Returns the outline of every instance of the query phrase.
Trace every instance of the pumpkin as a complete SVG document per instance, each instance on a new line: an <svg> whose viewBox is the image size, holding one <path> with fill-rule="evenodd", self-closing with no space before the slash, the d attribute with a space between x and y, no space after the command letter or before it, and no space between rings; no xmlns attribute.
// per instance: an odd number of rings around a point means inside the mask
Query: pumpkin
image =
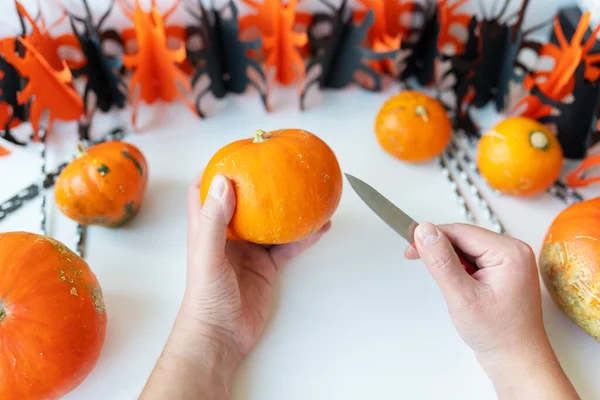
<svg viewBox="0 0 600 400"><path fill-rule="evenodd" d="M538 195L546 190L555 183L559 176L562 168L563 153L559 142L546 126L533 119L522 117L514 117L505 119L483 135L479 141L477 152L477 164L482 176L492 188L503 194L519 197L529 197Z"/></svg>
<svg viewBox="0 0 600 400"><path fill-rule="evenodd" d="M540 255L539 261L541 273L544 283L554 301L562 311L582 329L598 341L600 341L600 197L572 205L559 214L548 229Z"/></svg>
<svg viewBox="0 0 600 400"><path fill-rule="evenodd" d="M440 155L448 145L452 135L452 123L443 105L435 99L423 93L412 91L405 91L388 99L378 112L375 123L376 138L383 149L392 156L400 160L408 162L423 162L428 161Z"/></svg>
<svg viewBox="0 0 600 400"><path fill-rule="evenodd" d="M79 156L69 163L59 176L56 183L55 192L55 201L61 212L71 219L83 225L96 225L110 227L119 227L132 220L137 214L142 204L148 180L148 168L146 160L138 148L131 144L118 141L112 141L98 144L87 149L79 144Z"/></svg>
<svg viewBox="0 0 600 400"><path fill-rule="evenodd" d="M1 400L59 399L80 385L94 368L104 344L107 319L101 288L95 276L84 260L71 251L60 242L48 237L26 232L0 233L0 394Z"/></svg>
<svg viewBox="0 0 600 400"><path fill-rule="evenodd" d="M340 202L342 187L342 173L335 154L327 144L315 135L307 131L299 129L283 129L270 132L257 131L253 138L239 140L229 144L218 150L206 166L201 180L200 191L201 202L204 203L211 183L215 175L222 174L231 180L236 195L236 207L228 229L228 237L231 239L271 245L293 242L303 239L319 229L332 217Z"/></svg>

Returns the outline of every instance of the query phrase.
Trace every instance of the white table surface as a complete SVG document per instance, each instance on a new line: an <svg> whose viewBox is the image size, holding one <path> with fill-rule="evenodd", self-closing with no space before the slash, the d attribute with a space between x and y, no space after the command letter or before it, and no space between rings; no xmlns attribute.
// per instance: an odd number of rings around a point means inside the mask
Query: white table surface
<svg viewBox="0 0 600 400"><path fill-rule="evenodd" d="M396 89L389 87L383 93L373 94L353 88L321 94L320 103L304 113L298 111L295 89L275 88L271 101L275 111L267 115L254 92L228 98L210 109L211 117L200 121L180 104L143 105L139 120L144 131L125 138L141 148L149 161L150 177L146 201L137 219L119 231L93 227L88 230L87 261L97 275L104 292L108 316L106 343L97 366L85 382L65 399L136 399L163 348L182 297L185 277L186 189L215 151L227 143L252 135L255 129L304 128L320 136L334 149L343 170L366 180L419 221L439 223L465 221L436 162L419 165L404 164L386 155L376 142L372 127L377 110ZM244 363L235 385L235 400L378 399L495 399L493 387L478 365L470 349L460 339L449 320L445 304L432 278L420 263L406 261L401 254L406 243L365 206L345 181L341 203L334 217L332 230L315 246L292 263L279 276L270 320L262 340ZM543 289L544 315L548 333L560 360L583 399L600 398L600 382L596 377L600 346L560 312ZM547 194L528 200L500 197L480 185L510 234L527 242L538 252L547 228L565 205ZM0 160L0 199L4 200L39 177L39 160L34 145ZM50 145L51 166L69 157L75 145L75 124L57 124ZM40 198L0 223L0 231L23 230L38 232ZM75 225L53 208L50 215L51 234L73 248ZM129 109L120 114L98 115L93 128L97 133L129 120ZM587 198L600 195L600 186L581 191Z"/></svg>

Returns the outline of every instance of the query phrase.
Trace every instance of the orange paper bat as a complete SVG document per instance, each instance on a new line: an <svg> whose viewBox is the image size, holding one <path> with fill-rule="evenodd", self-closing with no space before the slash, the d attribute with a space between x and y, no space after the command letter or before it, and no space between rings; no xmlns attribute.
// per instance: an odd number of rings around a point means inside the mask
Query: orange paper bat
<svg viewBox="0 0 600 400"><path fill-rule="evenodd" d="M167 42L167 35L164 22L175 10L179 3L177 0L163 16L158 12L155 0L152 0L150 12L144 12L140 5L139 0L136 0L133 13L122 6L123 11L134 23L135 38L137 42L138 50L135 54L123 55L124 67L134 69L130 84L129 92L133 107L132 124L136 129L137 115L140 101L151 104L160 99L169 102L179 98L196 114L196 109L192 102L185 96L191 92L191 86L186 75L178 65L184 63L186 56L186 50L183 42L177 50L170 49ZM187 93L182 93L178 87L179 83ZM140 93L136 98L135 93Z"/></svg>
<svg viewBox="0 0 600 400"><path fill-rule="evenodd" d="M540 57L548 56L554 60L554 68L550 71L535 71L526 76L524 83L526 89L531 90L535 84L544 95L556 101L561 101L571 95L575 87L575 72L583 60L586 64L585 79L594 82L600 79L600 67L594 65L600 61L600 54L589 54L595 44L596 38L600 30L600 25L596 28L586 43L582 44L583 37L589 26L591 14L587 11L582 17L577 29L572 38L571 43L567 41L562 30L558 17L555 18L555 32L559 46L552 43L545 44L540 51ZM550 115L553 108L542 104L541 100L534 96L528 94L515 108L525 108L524 116L539 118Z"/></svg>
<svg viewBox="0 0 600 400"><path fill-rule="evenodd" d="M22 105L31 100L29 115L29 120L35 133L34 140L39 140L38 132L43 111L47 109L49 116L47 129L49 130L54 119L69 121L77 120L83 113L83 102L80 96L71 84L72 76L67 64L63 60L61 69L55 69L27 39L20 38L16 39L26 48L25 56L21 59L15 51L14 39L2 41L3 51L6 61L15 67L23 77L28 79L26 86L17 96L18 103Z"/></svg>
<svg viewBox="0 0 600 400"><path fill-rule="evenodd" d="M263 49L266 58L265 71L268 77L271 70L275 68L275 80L283 85L288 85L296 81L300 86L306 73L302 54L308 43L308 38L306 32L296 32L294 28L295 24L309 25L312 18L311 14L295 12L297 0L290 0L288 4L284 5L281 0L266 0L261 4L251 0L241 0L257 11L256 14L246 15L241 18L239 23L241 32L253 26L260 29Z"/></svg>

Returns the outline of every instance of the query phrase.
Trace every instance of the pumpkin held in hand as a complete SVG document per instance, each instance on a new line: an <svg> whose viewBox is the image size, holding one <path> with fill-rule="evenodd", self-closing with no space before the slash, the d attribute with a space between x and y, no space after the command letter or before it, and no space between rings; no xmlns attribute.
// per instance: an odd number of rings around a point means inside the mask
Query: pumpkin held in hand
<svg viewBox="0 0 600 400"><path fill-rule="evenodd" d="M257 131L253 139L245 139L234 142L223 147L212 157L203 173L200 187L202 204L206 198L211 183L215 175L222 174L232 181L236 197L236 207L228 231L228 238L263 244L280 244L298 241L318 230L332 217L340 202L342 187L342 173L336 157L328 145L312 133L299 129L285 129L269 132Z"/></svg>
<svg viewBox="0 0 600 400"><path fill-rule="evenodd" d="M555 183L559 176L562 168L563 153L559 141L544 125L537 121L526 117L516 117L506 119L484 134L479 141L477 153L477 164L481 174L490 186L503 194L519 197L526 197L538 195L546 190Z"/></svg>
<svg viewBox="0 0 600 400"><path fill-rule="evenodd" d="M47 399L58 399L70 392L82 383L95 366L104 343L107 319L101 289L95 276L84 260L54 239L26 232L0 233L0 398L4 400Z"/></svg>
<svg viewBox="0 0 600 400"><path fill-rule="evenodd" d="M68 164L59 176L56 183L55 194L56 203L61 212L71 219L83 225L96 225L110 227L118 227L124 225L136 216L142 204L148 180L148 169L146 160L138 148L128 143L117 141L110 141L93 146L86 150L81 144L78 157Z"/></svg>
<svg viewBox="0 0 600 400"><path fill-rule="evenodd" d="M566 314L572 320L587 333L600 342L600 197L570 206L558 215L551 225L546 235L540 256L540 268L543 281L554 301Z"/></svg>
<svg viewBox="0 0 600 400"><path fill-rule="evenodd" d="M378 142L386 152L398 159L408 162L426 162L438 156L448 145L452 135L452 123L441 103L435 99L419 92L413 91L404 91L385 102L377 115L375 125L375 131Z"/></svg>

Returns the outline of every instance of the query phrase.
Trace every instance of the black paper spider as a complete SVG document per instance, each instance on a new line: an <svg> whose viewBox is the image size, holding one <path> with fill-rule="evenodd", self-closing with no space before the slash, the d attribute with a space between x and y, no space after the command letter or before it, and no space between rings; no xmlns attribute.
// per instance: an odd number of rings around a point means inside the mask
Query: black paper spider
<svg viewBox="0 0 600 400"><path fill-rule="evenodd" d="M489 17L483 11L484 19L480 21L474 16L468 27L468 37L465 49L461 54L450 56L440 56L444 60L450 60L451 68L442 76L440 87L449 77L454 76L456 82L451 88L456 96L455 110L457 115L456 120L456 127L464 130L468 135L480 136L479 128L470 120L469 111L471 106L478 108L486 106L490 101L494 102L495 107L498 112L504 111L506 105L510 82L521 82L529 70L518 58L521 50L528 48L539 54L542 44L526 39L528 35L544 27L547 23L541 24L526 31L521 29L525 13L530 0L523 0L522 5L516 14L505 17L511 0L505 0L504 5L494 17ZM513 18L518 18L513 25L508 24ZM519 69L524 71L520 74L516 73Z"/></svg>
<svg viewBox="0 0 600 400"><path fill-rule="evenodd" d="M198 114L204 119L205 115L201 109L201 102L204 96L210 92L218 99L224 98L227 93L242 94L249 85L257 89L260 95L265 108L269 109L267 102L267 93L258 83L248 77L247 72L248 68L255 71L259 76L262 84L266 85L266 76L258 63L247 55L248 50L258 50L261 46L261 39L245 42L239 40L238 10L233 1L229 1L221 10L213 8L209 11L204 6L201 0L197 1L200 13L187 6L187 10L197 21L199 25L187 28L188 42L194 35L198 35L202 40L203 46L200 50L187 49L188 56L192 64L199 67L192 78L192 86L195 86L199 79L206 74L210 80L209 86L198 95L195 102ZM230 19L222 18L221 13L228 6L232 14Z"/></svg>
<svg viewBox="0 0 600 400"><path fill-rule="evenodd" d="M1 136L6 140L17 145L25 145L25 143L20 142L12 135L10 127L13 122L17 120L24 121L27 119L27 109L25 105L20 105L17 100L17 93L23 89L23 79L15 68L10 63L6 62L4 58L0 56L0 71L2 76L0 80L0 103L6 103L6 105L10 107L10 114L4 126L0 128L4 130Z"/></svg>
<svg viewBox="0 0 600 400"><path fill-rule="evenodd" d="M587 150L597 138L595 134L597 127L597 119L600 115L600 84L590 82L585 79L586 64L583 60L575 72L576 84L572 94L573 102L567 102L557 101L547 97L535 84L530 93L541 100L543 104L553 107L556 111L548 116L540 118L540 122L555 126L565 157L572 159L581 159L585 157Z"/></svg>
<svg viewBox="0 0 600 400"><path fill-rule="evenodd" d="M101 16L98 24L94 26L90 9L87 0L82 0L86 13L83 19L66 10L73 31L79 42L86 61L83 67L73 70L74 76L84 75L87 80L83 96L85 113L79 125L79 137L84 140L89 140L89 130L93 115L97 109L107 113L113 106L121 109L125 106L127 98L126 96L127 90L125 82L121 78L120 73L122 62L120 57L112 57L105 54L102 47L102 38L99 32L110 13L114 4L114 0L112 0L107 11ZM84 28L83 33L77 29L75 21L83 24ZM105 35L105 40L115 40L112 34ZM90 97L93 93L96 102L90 105ZM119 38L119 44L123 45Z"/></svg>
<svg viewBox="0 0 600 400"><path fill-rule="evenodd" d="M300 109L305 110L304 102L307 91L313 86L318 84L319 88L327 88L340 89L353 82L370 91L381 91L381 76L364 62L368 60L382 60L395 57L398 53L398 49L379 53L361 46L374 20L374 14L372 10L368 11L364 19L360 25L355 25L352 20L352 13L347 12L347 0L343 0L339 8L336 8L326 0L319 0L331 10L333 14L318 13L314 15L308 33L313 55L306 68L307 76L312 69L319 65L321 66L320 74L306 83L303 88L300 99ZM329 23L332 32L324 37L316 37L312 31L320 23ZM373 86L369 86L356 79L355 74L360 71L372 78Z"/></svg>
<svg viewBox="0 0 600 400"><path fill-rule="evenodd" d="M435 60L439 55L439 50L437 45L440 29L437 2L434 0L428 0L424 3L414 3L413 18L418 15L423 22L420 28L413 30L411 34L416 40L402 40L402 49L410 51L410 54L404 62L403 70L399 76L400 81L404 81L410 77L415 76L419 84L426 87L434 81L435 67Z"/></svg>

